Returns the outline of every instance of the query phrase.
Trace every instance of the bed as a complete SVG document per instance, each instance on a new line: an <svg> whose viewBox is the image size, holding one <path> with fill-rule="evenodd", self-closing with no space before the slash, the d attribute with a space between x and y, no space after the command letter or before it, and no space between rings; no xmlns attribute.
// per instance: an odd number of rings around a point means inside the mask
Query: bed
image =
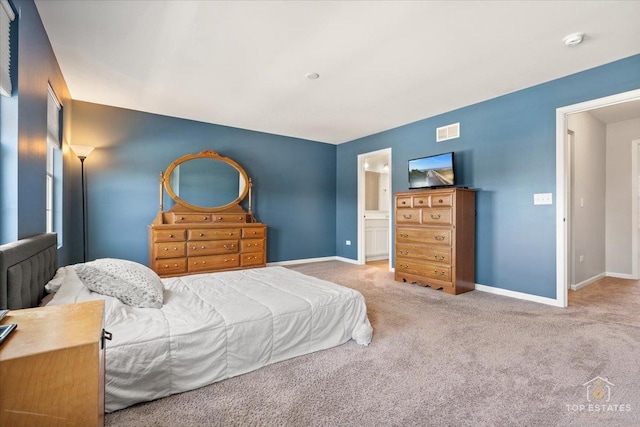
<svg viewBox="0 0 640 427"><path fill-rule="evenodd" d="M190 390L254 370L266 365L342 344L352 339L362 345L369 345L372 333L363 296L355 290L305 275L283 267L274 267L184 276L162 279L163 301L161 308L139 308L123 303L121 299L91 291L80 278L85 273L81 267L87 263L60 268L53 281L42 284L57 282L60 286L50 304L66 304L97 299L105 299L105 328L114 335L106 350L105 411L110 412L138 403Z"/></svg>

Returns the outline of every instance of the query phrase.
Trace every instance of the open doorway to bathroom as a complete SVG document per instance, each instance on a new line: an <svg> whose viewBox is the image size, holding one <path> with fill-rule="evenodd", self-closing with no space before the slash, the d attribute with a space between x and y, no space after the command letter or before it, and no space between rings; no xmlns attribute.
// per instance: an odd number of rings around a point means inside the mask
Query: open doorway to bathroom
<svg viewBox="0 0 640 427"><path fill-rule="evenodd" d="M368 263L391 270L391 208L392 204L391 177L391 148L384 149L358 155L358 264Z"/></svg>

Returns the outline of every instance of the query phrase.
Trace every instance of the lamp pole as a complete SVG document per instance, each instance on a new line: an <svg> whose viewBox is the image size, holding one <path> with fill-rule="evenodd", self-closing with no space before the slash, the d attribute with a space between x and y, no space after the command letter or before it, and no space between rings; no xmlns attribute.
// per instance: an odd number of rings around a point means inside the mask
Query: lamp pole
<svg viewBox="0 0 640 427"><path fill-rule="evenodd" d="M81 181L82 203L82 217L83 239L83 262L87 263L87 251L86 228L86 213L85 190L85 185L84 162L87 156L78 156L81 162Z"/></svg>
<svg viewBox="0 0 640 427"><path fill-rule="evenodd" d="M84 162L88 156L95 148L90 146L74 145L69 145L72 151L74 152L81 162L81 181L82 203L82 218L83 256L83 262L87 262L87 233L86 220L85 179Z"/></svg>

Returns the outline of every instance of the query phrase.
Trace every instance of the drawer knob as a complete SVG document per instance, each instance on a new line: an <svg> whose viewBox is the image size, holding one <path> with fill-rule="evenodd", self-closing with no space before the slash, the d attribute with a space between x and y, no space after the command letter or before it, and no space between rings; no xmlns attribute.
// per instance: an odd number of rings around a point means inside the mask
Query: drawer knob
<svg viewBox="0 0 640 427"><path fill-rule="evenodd" d="M175 236L173 234L169 234L169 238L173 238Z"/></svg>
<svg viewBox="0 0 640 427"><path fill-rule="evenodd" d="M411 214L407 215L408 214L403 214L403 215L405 219L409 219L413 216Z"/></svg>
<svg viewBox="0 0 640 427"><path fill-rule="evenodd" d="M404 264L400 264L400 267L404 269L407 269L408 267L408 265Z"/></svg>
<svg viewBox="0 0 640 427"><path fill-rule="evenodd" d="M170 266L168 265L164 265L164 268L168 268Z"/></svg>
<svg viewBox="0 0 640 427"><path fill-rule="evenodd" d="M229 245L224 245L222 246L226 249L233 249L235 245L233 244Z"/></svg>
<svg viewBox="0 0 640 427"><path fill-rule="evenodd" d="M445 258L444 256L440 256L436 254L435 257L435 259L444 260Z"/></svg>
<svg viewBox="0 0 640 427"><path fill-rule="evenodd" d="M229 232L228 234L229 236L233 236L233 232Z"/></svg>
<svg viewBox="0 0 640 427"><path fill-rule="evenodd" d="M182 220L186 219L183 217L178 218L181 220Z"/></svg>
<svg viewBox="0 0 640 427"><path fill-rule="evenodd" d="M243 219L242 216L239 216L238 219L241 220Z"/></svg>
<svg viewBox="0 0 640 427"><path fill-rule="evenodd" d="M403 255L408 255L409 253L409 251L407 250L400 250L400 253Z"/></svg>
<svg viewBox="0 0 640 427"><path fill-rule="evenodd" d="M423 200L419 200L419 204L423 204Z"/></svg>
<svg viewBox="0 0 640 427"><path fill-rule="evenodd" d="M203 220L207 220L208 218L208 216L204 216L203 219Z"/></svg>
<svg viewBox="0 0 640 427"><path fill-rule="evenodd" d="M439 241L443 241L445 238L445 236L438 235L433 237L435 238L435 239Z"/></svg>
<svg viewBox="0 0 640 427"><path fill-rule="evenodd" d="M174 267L178 267L178 264L174 264Z"/></svg>
<svg viewBox="0 0 640 427"><path fill-rule="evenodd" d="M164 250L167 251L168 251L168 248L165 247Z"/></svg>
<svg viewBox="0 0 640 427"><path fill-rule="evenodd" d="M443 199L439 199L438 202L439 203L443 203Z"/></svg>
<svg viewBox="0 0 640 427"><path fill-rule="evenodd" d="M222 220L223 218L222 217L218 217L218 220Z"/></svg>
<svg viewBox="0 0 640 427"><path fill-rule="evenodd" d="M405 205L406 203L406 201L402 201L401 204Z"/></svg>
<svg viewBox="0 0 640 427"><path fill-rule="evenodd" d="M430 215L432 219L436 219L436 220L441 218L441 215L439 214L436 215L432 214Z"/></svg>
<svg viewBox="0 0 640 427"><path fill-rule="evenodd" d="M252 235L253 233L255 236L256 232L257 231L253 231Z"/></svg>
<svg viewBox="0 0 640 427"><path fill-rule="evenodd" d="M407 233L400 233L400 236L406 238L410 237L409 236Z"/></svg>

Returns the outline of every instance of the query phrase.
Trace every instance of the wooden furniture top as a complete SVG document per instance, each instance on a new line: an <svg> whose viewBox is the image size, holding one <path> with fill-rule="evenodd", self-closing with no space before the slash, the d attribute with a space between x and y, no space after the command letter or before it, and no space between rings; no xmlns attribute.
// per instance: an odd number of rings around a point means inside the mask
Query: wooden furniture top
<svg viewBox="0 0 640 427"><path fill-rule="evenodd" d="M0 324L16 323L17 327L5 340L0 346L0 362L21 358L26 356L94 343L99 341L101 332L100 326L103 320L104 301L100 300L79 303L35 308L11 311L1 320Z"/></svg>

